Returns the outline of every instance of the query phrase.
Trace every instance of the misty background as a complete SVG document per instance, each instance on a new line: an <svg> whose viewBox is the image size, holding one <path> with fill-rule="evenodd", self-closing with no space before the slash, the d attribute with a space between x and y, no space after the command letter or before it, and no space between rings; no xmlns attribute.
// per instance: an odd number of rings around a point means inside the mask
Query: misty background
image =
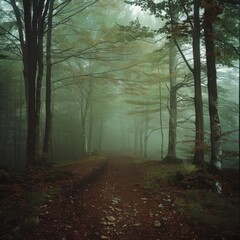
<svg viewBox="0 0 240 240"><path fill-rule="evenodd" d="M157 30L166 24L161 18L157 18L148 11L144 11L138 6L128 5L121 1L72 1L65 6L63 1L55 1L56 7L53 19L52 44L52 75L51 79L52 93L52 125L50 149L50 162L78 159L86 155L97 154L120 153L136 155L148 159L163 160L167 153L168 147L170 86L169 61L169 42L165 35ZM14 13L8 1L0 0L0 47L1 51L0 70L0 162L1 166L23 168L26 164L26 106L24 89L23 68ZM223 167L239 168L239 58L233 56L226 65L220 58L217 64L217 76L219 100L219 111L221 123L223 155ZM194 152L195 123L193 78L179 52L175 50L176 62L177 112L176 158L191 162ZM210 160L210 131L209 120L205 50L202 42L201 47L202 66L202 82L205 137L204 153L206 162ZM188 38L180 40L180 44L186 57L191 65L193 64L191 42ZM45 110L45 104L43 100L40 111L40 134L38 146L43 145ZM45 98L46 88L43 80L41 96ZM238 44L234 36L231 42ZM46 52L46 45L44 45L44 55ZM47 76L44 72L43 79Z"/></svg>

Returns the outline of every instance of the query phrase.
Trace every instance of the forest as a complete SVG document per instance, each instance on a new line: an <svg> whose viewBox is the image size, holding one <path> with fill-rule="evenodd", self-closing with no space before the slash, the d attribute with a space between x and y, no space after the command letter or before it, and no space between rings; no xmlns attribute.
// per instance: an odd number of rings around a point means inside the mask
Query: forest
<svg viewBox="0 0 240 240"><path fill-rule="evenodd" d="M239 210L237 206L239 186L239 34L239 22L240 0L88 0L0 0L0 193L1 239L140 239L177 239L202 239L235 239L239 239ZM109 212L102 210L106 216L104 221L100 217L99 209L107 203L106 196L110 198ZM135 219L139 213L138 219L145 219L146 225ZM60 216L62 205L66 206L66 211ZM16 208L18 198L21 211ZM133 200L128 205L123 199ZM127 205L131 206L132 214L127 209ZM132 196L125 193L133 190ZM69 201L75 207L68 207Z"/></svg>

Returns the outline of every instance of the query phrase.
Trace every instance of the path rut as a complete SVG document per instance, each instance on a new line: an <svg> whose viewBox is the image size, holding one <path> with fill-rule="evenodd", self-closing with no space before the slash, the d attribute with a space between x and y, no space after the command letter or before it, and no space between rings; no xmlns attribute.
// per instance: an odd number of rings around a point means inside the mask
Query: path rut
<svg viewBox="0 0 240 240"><path fill-rule="evenodd" d="M133 161L132 157L122 156L112 156L107 159L107 164L105 168L95 181L92 180L84 186L74 188L68 192L68 196L61 196L56 199L45 208L41 208L40 219L40 224L37 230L34 234L34 239L45 240L53 239L58 240L97 240L101 239L118 240L155 240L196 239L194 231L177 211L174 205L174 196L171 196L171 191L165 188L161 194L152 195L144 190L142 186L145 174L144 168L139 168ZM32 235L25 239L33 239Z"/></svg>

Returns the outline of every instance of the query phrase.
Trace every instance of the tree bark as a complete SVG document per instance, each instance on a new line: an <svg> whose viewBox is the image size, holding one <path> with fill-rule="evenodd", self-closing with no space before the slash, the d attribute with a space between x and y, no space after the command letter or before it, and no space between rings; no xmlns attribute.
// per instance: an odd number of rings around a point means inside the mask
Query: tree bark
<svg viewBox="0 0 240 240"><path fill-rule="evenodd" d="M160 99L159 106L159 111L160 109L159 114L160 114L159 118L160 120L160 124L161 140L160 155L160 159L163 160L163 148L164 140L163 125L162 109L162 99L161 101L162 96L161 89L161 84L159 80L159 101Z"/></svg>
<svg viewBox="0 0 240 240"><path fill-rule="evenodd" d="M28 168L36 163L36 82L37 60L37 54L36 56L37 48L37 37L36 16L36 12L31 10L32 4L25 0L23 1L24 13L25 39L25 48L26 52L24 62L24 66L27 66L26 72L27 74L27 98L28 102L27 107L27 127L28 125L27 134L27 151L26 156L27 160L27 166ZM35 13L34 17L31 13Z"/></svg>
<svg viewBox="0 0 240 240"><path fill-rule="evenodd" d="M93 130L93 93L94 87L93 80L91 79L89 79L89 117L88 134L88 149L86 149L90 152L92 152L93 148L92 150L92 145L94 133Z"/></svg>
<svg viewBox="0 0 240 240"><path fill-rule="evenodd" d="M196 131L195 136L195 140L194 155L193 162L195 165L202 166L204 163L204 130L203 107L202 99L201 76L201 62L200 57L201 59L200 50L200 19L199 15L200 1L194 1L194 18L193 41L193 49L194 67L193 71L194 77L194 90L195 98L194 96L195 112L195 129Z"/></svg>
<svg viewBox="0 0 240 240"><path fill-rule="evenodd" d="M15 0L11 0L10 2L13 8L16 17L21 48L23 56L24 75L25 89L26 103L27 121L27 138L26 157L27 167L31 167L37 163L36 155L37 151L37 144L39 140L39 124L41 100L41 88L43 69L43 39L45 23L45 19L48 12L48 8L50 0L33 1L23 0L23 22L22 19L21 14Z"/></svg>
<svg viewBox="0 0 240 240"><path fill-rule="evenodd" d="M149 122L149 118L146 114L145 119L145 127L144 134L144 138L143 142L144 144L143 151L144 149L143 157L146 158L147 158L147 145L149 136L148 135Z"/></svg>
<svg viewBox="0 0 240 240"><path fill-rule="evenodd" d="M171 43L170 42L169 57L169 64L170 84L170 100L169 117L169 121L168 142L168 151L166 156L163 161L174 162L177 160L176 157L176 142L177 114L177 110L176 89L176 49L175 45Z"/></svg>
<svg viewBox="0 0 240 240"><path fill-rule="evenodd" d="M47 36L46 49L46 86L45 107L46 114L45 125L44 137L43 146L43 153L42 160L46 166L47 165L49 164L50 150L50 143L51 131L52 113L51 106L52 102L51 97L52 93L51 84L52 66L51 59L52 37L52 27L53 9L55 0L51 0L49 7L48 22Z"/></svg>
<svg viewBox="0 0 240 240"><path fill-rule="evenodd" d="M215 55L215 48L214 37L213 24L211 20L214 14L211 9L205 8L204 17L204 32L206 52L207 71L208 85L208 94L209 114L210 120L211 142L211 158L210 165L213 170L221 170L222 164L222 155L221 134L221 130L219 117L218 110L218 103L217 80L216 68Z"/></svg>

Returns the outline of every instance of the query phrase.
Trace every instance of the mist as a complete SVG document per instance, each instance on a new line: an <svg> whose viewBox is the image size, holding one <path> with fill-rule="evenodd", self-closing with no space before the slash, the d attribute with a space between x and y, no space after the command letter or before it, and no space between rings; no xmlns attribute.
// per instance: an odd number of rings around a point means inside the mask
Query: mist
<svg viewBox="0 0 240 240"><path fill-rule="evenodd" d="M176 239L239 239L239 31L239 1L217 1L113 0L42 0L36 1L0 0L0 240L26 239L96 240L103 239L115 240Z"/></svg>
<svg viewBox="0 0 240 240"><path fill-rule="evenodd" d="M63 10L53 18L51 60L52 64L51 73L52 125L49 158L50 162L71 159L77 159L86 154L116 152L127 152L150 159L163 160L169 149L169 126L171 75L169 71L169 40L165 38L163 32L159 31L166 23L164 19L156 18L151 10L143 11L140 6L127 5L120 1L105 2L97 1L94 5L85 6L82 2L76 3L84 11L75 11L72 3L63 7L73 15L68 14ZM4 6L1 19L3 32L2 39L1 83L2 89L2 108L1 131L2 153L1 164L10 167L27 165L24 147L27 135L26 131L28 127L26 120L23 77L19 77L22 71L21 59L15 58L17 49L7 50L7 45L11 44L16 40L9 38L8 34L17 34L16 27L11 21L11 6L2 0ZM190 67L194 65L190 37L179 41L181 52L174 48L174 80L177 87L176 96L176 116L175 137L176 158L192 161L195 144L194 80L182 56L184 54ZM222 56L216 59L217 78L219 95L219 111L221 123L221 131L230 134L222 140L223 156L226 152L227 158L223 157L223 164L238 168L238 158L229 159L229 154L239 152L238 140L239 104L239 73L237 57L226 55L224 64ZM203 42L200 47L202 62L202 95L205 138L204 149L205 161L209 162L211 157L210 146L210 129L208 109L208 97L206 63L204 56L204 47ZM46 93L45 78L44 74L41 92L42 101L40 115L39 130L39 148L38 153L41 157L41 146L43 142L46 113L44 100ZM6 120L11 125L6 132ZM6 82L5 77L11 78L11 84ZM12 98L6 98L4 92ZM12 69L10 77L8 69ZM43 51L47 50L44 44ZM103 9L107 9L105 15Z"/></svg>

